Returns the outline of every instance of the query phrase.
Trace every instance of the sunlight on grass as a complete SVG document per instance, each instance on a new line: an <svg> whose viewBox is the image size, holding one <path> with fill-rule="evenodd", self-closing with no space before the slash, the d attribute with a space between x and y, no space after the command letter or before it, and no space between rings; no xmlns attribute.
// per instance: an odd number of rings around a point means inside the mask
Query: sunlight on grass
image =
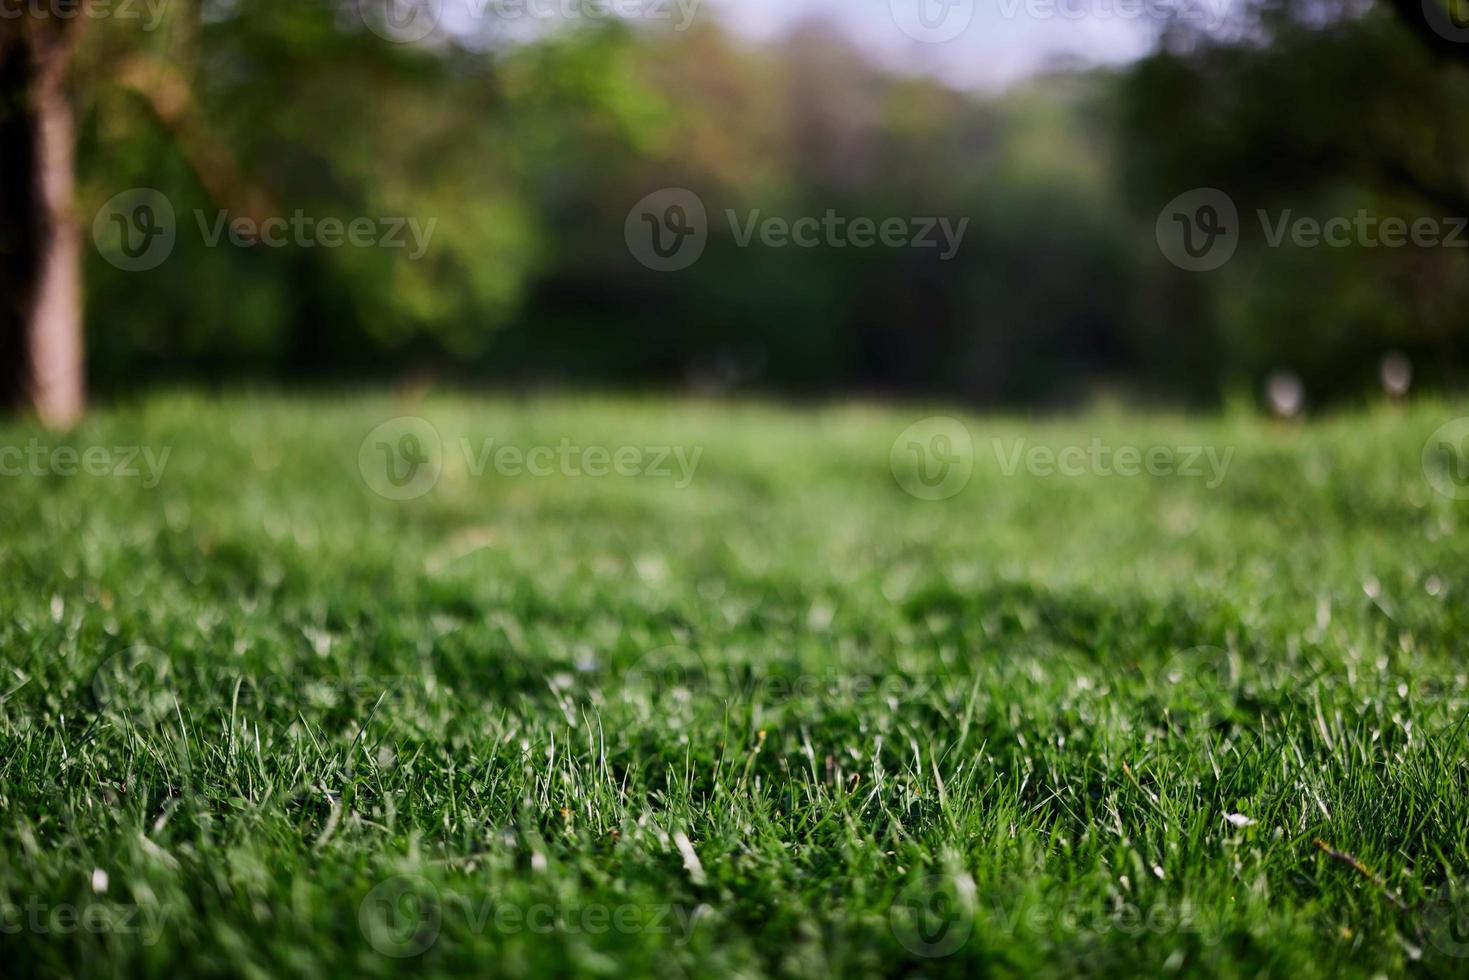
<svg viewBox="0 0 1469 980"><path fill-rule="evenodd" d="M93 417L65 446L170 450L155 485L113 471L8 475L0 501L0 801L0 893L9 959L55 974L298 975L543 975L841 974L1070 975L1077 970L1367 976L1418 960L1446 972L1463 963L1461 876L1469 872L1463 510L1424 475L1424 442L1457 411L1435 404L1286 426L1244 416L1199 420L1102 412L1068 420L956 418L970 448L940 443L968 477L946 500L920 500L893 466L903 433L937 411L564 398L522 401L199 399L174 395ZM1093 446L1175 452L1167 474L1098 472ZM1178 465L1194 446L1232 455L1215 485ZM1072 475L1017 458L1016 441L1086 463ZM58 437L10 426L0 444L63 446ZM369 434L403 417L422 421L414 441ZM386 464L412 499L383 494Z"/></svg>

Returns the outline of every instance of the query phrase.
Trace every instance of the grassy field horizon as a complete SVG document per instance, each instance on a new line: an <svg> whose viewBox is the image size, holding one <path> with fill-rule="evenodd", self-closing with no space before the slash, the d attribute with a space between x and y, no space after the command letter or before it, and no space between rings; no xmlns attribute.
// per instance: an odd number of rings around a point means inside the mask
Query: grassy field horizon
<svg viewBox="0 0 1469 980"><path fill-rule="evenodd" d="M95 412L68 435L0 421L0 939L8 976L682 976L1463 975L1469 956L1469 674L1465 664L1469 402L1387 403L1291 424L1240 411L1206 417L1104 409L1036 420L864 403L803 406L651 397L484 398L427 393L416 397L159 394Z"/></svg>

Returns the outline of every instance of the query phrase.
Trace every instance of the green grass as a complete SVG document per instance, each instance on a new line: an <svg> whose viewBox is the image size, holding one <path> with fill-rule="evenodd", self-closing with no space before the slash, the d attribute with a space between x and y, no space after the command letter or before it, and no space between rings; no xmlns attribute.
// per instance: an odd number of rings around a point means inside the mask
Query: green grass
<svg viewBox="0 0 1469 980"><path fill-rule="evenodd" d="M177 395L94 415L65 445L170 449L162 479L26 473L0 478L0 953L5 976L348 977L821 975L1463 975L1469 935L1446 917L1469 870L1468 505L1435 493L1419 461L1426 439L1463 406L1385 407L1297 427L1241 416L1202 421L1101 412L1061 422L966 418L976 446L973 479L956 497L933 503L903 493L889 465L895 439L928 411L618 400L201 400ZM991 439L1035 445L1202 446L1235 450L1226 478L1005 475ZM474 476L458 445L492 437L497 445L701 448L692 482L648 476ZM445 445L439 484L411 502L384 500L361 474L358 451L374 426L402 414L430 419ZM0 428L0 447L63 443L15 421ZM1374 879L1312 844L1318 838L1370 867Z"/></svg>

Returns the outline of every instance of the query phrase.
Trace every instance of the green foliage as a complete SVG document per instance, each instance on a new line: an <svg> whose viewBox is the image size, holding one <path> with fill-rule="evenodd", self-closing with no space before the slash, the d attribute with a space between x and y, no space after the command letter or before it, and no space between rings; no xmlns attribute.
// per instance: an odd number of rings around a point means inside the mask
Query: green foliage
<svg viewBox="0 0 1469 980"><path fill-rule="evenodd" d="M1291 368L1323 398L1349 396L1370 385L1382 351L1405 350L1421 368L1420 381L1441 387L1462 383L1467 341L1463 312L1469 299L1469 264L1465 248L1373 247L1354 237L1348 247L1270 245L1266 228L1284 216L1321 220L1358 215L1446 221L1469 216L1469 188L1463 168L1469 69L1437 58L1388 11L1351 2L1309 3L1288 1L1243 6L1230 39L1198 36L1181 27L1165 48L1124 74L1118 101L1122 175L1139 222L1151 220L1170 197L1195 186L1214 186L1229 193L1240 210L1241 247L1229 265L1204 277L1144 265L1130 328L1144 342L1166 345L1192 385L1258 379L1274 368Z"/></svg>
<svg viewBox="0 0 1469 980"><path fill-rule="evenodd" d="M798 392L940 393L978 403L1077 404L1116 384L1178 400L1209 402L1285 367L1301 374L1315 402L1361 397L1385 351L1406 351L1427 386L1451 386L1469 358L1464 323L1469 273L1463 250L1269 247L1256 216L1465 215L1463 115L1469 73L1439 61L1385 11L1344 4L1269 3L1239 7L1227 33L1207 37L1170 25L1156 54L1124 69L1053 73L990 97L879 71L830 29L811 25L779 44L739 44L706 19L682 34L604 22L511 39L492 27L415 44L389 43L364 29L348 3L243 1L227 5L172 4L163 30L143 34L121 21L100 21L83 57L85 214L128 186L158 187L179 211L180 241L166 264L150 273L122 273L93 252L87 271L92 369L102 389L128 389L140 378L448 374L468 380L763 387ZM300 210L314 218L409 217L435 226L422 258L383 248L207 248L199 224L224 212L289 216ZM739 246L730 227L757 212L764 217L968 218L968 234L950 262L921 249ZM1234 261L1207 276L1178 271L1162 257L1153 230L1162 205L1200 185L1223 188L1239 205L1244 240ZM692 188L709 209L709 249L695 267L673 275L647 271L629 254L622 228L633 203L666 186ZM177 83L163 87L138 64L163 65Z"/></svg>

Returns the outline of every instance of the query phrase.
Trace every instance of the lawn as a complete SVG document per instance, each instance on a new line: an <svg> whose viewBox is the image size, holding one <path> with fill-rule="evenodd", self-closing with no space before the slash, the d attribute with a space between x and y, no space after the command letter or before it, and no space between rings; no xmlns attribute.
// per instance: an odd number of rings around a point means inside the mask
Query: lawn
<svg viewBox="0 0 1469 980"><path fill-rule="evenodd" d="M704 976L1463 975L1469 968L1468 504L1423 456L1430 435L1469 406L1380 406L1297 425L1235 413L1200 420L1102 409L1069 419L913 423L944 410L623 399L168 397L100 411L64 439L14 421L1 424L0 628L0 957L6 977Z"/></svg>

